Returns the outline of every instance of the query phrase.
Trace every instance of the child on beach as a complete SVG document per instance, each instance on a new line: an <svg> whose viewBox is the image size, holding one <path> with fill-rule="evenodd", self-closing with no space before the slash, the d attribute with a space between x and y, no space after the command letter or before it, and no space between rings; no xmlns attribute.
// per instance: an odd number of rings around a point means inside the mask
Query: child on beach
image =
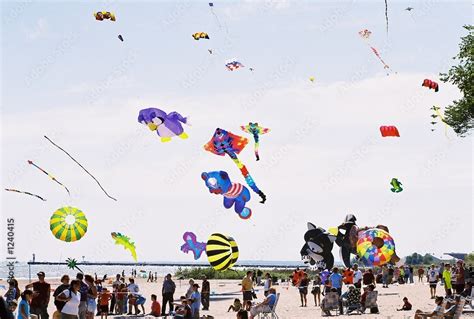
<svg viewBox="0 0 474 319"><path fill-rule="evenodd" d="M21 295L21 300L18 309L18 319L24 319L37 318L37 316L35 315L31 315L30 312L30 304L32 299L33 293L33 291L26 289Z"/></svg>
<svg viewBox="0 0 474 319"><path fill-rule="evenodd" d="M105 315L105 318L107 319L109 307L109 300L111 300L111 295L108 290L107 288L104 288L100 294L100 311L101 319L103 319Z"/></svg>
<svg viewBox="0 0 474 319"><path fill-rule="evenodd" d="M313 287L311 291L314 297L314 302L316 307L317 306L321 304L321 287L320 289L321 283L321 278L318 273L316 275L313 281Z"/></svg>
<svg viewBox="0 0 474 319"><path fill-rule="evenodd" d="M250 310L252 306L252 302L250 301L246 301L244 307L244 308L246 311L250 311Z"/></svg>
<svg viewBox="0 0 474 319"><path fill-rule="evenodd" d="M227 312L231 312L229 311L231 310L235 312L239 312L242 308L242 304L240 300L240 299L237 298L233 301L235 302L231 305L229 307Z"/></svg>
<svg viewBox="0 0 474 319"><path fill-rule="evenodd" d="M300 292L301 307L306 307L307 305L307 297L309 282L308 275L306 272L303 274L303 278L299 281L298 286L299 294Z"/></svg>
<svg viewBox="0 0 474 319"><path fill-rule="evenodd" d="M444 310L442 309L442 305L444 298L440 296L439 296L435 298L436 307L434 308L432 312L424 312L418 309L415 313L414 319L421 319L430 317L434 318L443 317L443 314Z"/></svg>
<svg viewBox="0 0 474 319"><path fill-rule="evenodd" d="M15 286L15 282L13 280L9 280L8 283L9 283L9 287L7 291L4 296L6 300L7 306L11 306L10 305L13 300L16 300L17 290Z"/></svg>
<svg viewBox="0 0 474 319"><path fill-rule="evenodd" d="M402 308L396 310L399 311L410 311L412 308L412 306L410 302L409 302L407 297L404 297L403 300L404 304L403 304Z"/></svg>
<svg viewBox="0 0 474 319"><path fill-rule="evenodd" d="M151 306L151 310L150 315L153 316L157 317L161 316L161 306L159 302L157 300L157 296L154 294L152 294L151 297L152 302Z"/></svg>

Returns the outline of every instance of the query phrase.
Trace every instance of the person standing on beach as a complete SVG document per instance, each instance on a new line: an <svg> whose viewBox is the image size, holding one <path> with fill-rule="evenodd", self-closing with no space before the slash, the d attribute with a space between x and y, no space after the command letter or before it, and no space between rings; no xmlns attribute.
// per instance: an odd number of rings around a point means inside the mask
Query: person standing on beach
<svg viewBox="0 0 474 319"><path fill-rule="evenodd" d="M457 294L461 294L463 292L465 285L465 272L464 264L462 260L458 260L457 262L456 275L456 284L455 289Z"/></svg>
<svg viewBox="0 0 474 319"><path fill-rule="evenodd" d="M33 293L31 290L27 289L21 294L21 299L20 303L18 307L18 319L30 319L31 317L30 315L31 311L30 304L32 299Z"/></svg>
<svg viewBox="0 0 474 319"><path fill-rule="evenodd" d="M86 319L87 307L87 301L88 285L83 282L84 275L81 273L77 273L76 278L80 283L80 287L79 289L80 295L79 314L79 319Z"/></svg>
<svg viewBox="0 0 474 319"><path fill-rule="evenodd" d="M209 310L210 296L210 282L208 281L206 276L204 274L203 278L201 292L201 301L203 308L201 309L205 311Z"/></svg>
<svg viewBox="0 0 474 319"><path fill-rule="evenodd" d="M307 297L308 291L309 281L307 273L304 273L303 278L300 280L298 288L300 296L301 303L301 307L307 307Z"/></svg>
<svg viewBox="0 0 474 319"><path fill-rule="evenodd" d="M331 287L337 290L337 292L340 299L342 292L342 276L339 272L339 270L336 266L335 268L334 266L332 274L329 277L329 279L331 283ZM342 301L339 302L340 312L343 313Z"/></svg>
<svg viewBox="0 0 474 319"><path fill-rule="evenodd" d="M420 266L418 269L418 278L419 280L417 281L423 283L423 279L425 271L424 270L423 266Z"/></svg>
<svg viewBox="0 0 474 319"><path fill-rule="evenodd" d="M451 265L447 263L444 268L444 270L442 276L444 283L446 295L448 297L452 295L452 288Z"/></svg>
<svg viewBox="0 0 474 319"><path fill-rule="evenodd" d="M114 282L112 284L112 294L111 298L110 311L111 313L115 313L115 307L117 302L117 298L118 294L117 293L121 284L120 278L121 278L120 274L116 274L116 278Z"/></svg>
<svg viewBox="0 0 474 319"><path fill-rule="evenodd" d="M258 269L256 275L256 282L257 286L261 285L261 281L263 273L260 269Z"/></svg>
<svg viewBox="0 0 474 319"><path fill-rule="evenodd" d="M85 275L85 281L88 286L87 297L87 305L86 318L89 319L93 319L96 311L97 309L97 304L96 299L98 295L96 286L95 286L93 277L89 275Z"/></svg>
<svg viewBox="0 0 474 319"><path fill-rule="evenodd" d="M37 315L39 319L48 319L49 317L47 310L50 299L51 289L50 284L45 281L45 273L41 271L37 273L38 281L27 285L25 288L28 289L33 288L33 297L30 304L31 308L31 313Z"/></svg>
<svg viewBox="0 0 474 319"><path fill-rule="evenodd" d="M381 287L385 288L388 288L388 269L386 265L383 265L382 268L382 280L383 286Z"/></svg>
<svg viewBox="0 0 474 319"><path fill-rule="evenodd" d="M387 284L389 285L393 283L394 271L393 266L391 265L389 265L388 270L388 277Z"/></svg>
<svg viewBox="0 0 474 319"><path fill-rule="evenodd" d="M253 278L252 280L253 272L251 271L247 271L247 273L245 277L243 279L241 285L242 285L243 299L243 301L244 305L246 301L252 301L253 299L252 293L253 291Z"/></svg>
<svg viewBox="0 0 474 319"><path fill-rule="evenodd" d="M354 273L353 282L355 287L360 289L361 288L362 280L362 272L359 270L358 265L359 264L354 264L353 267Z"/></svg>
<svg viewBox="0 0 474 319"><path fill-rule="evenodd" d="M57 300L65 303L61 310L61 319L77 319L79 314L80 309L81 295L80 291L81 283L78 279L72 280L69 288L64 290L63 292L56 297Z"/></svg>
<svg viewBox="0 0 474 319"><path fill-rule="evenodd" d="M176 289L176 285L175 284L172 280L171 278L171 274L167 274L163 282L162 293L162 316L166 316L166 306L168 302L169 304L170 312L172 312L174 308L173 304L174 300L174 294Z"/></svg>
<svg viewBox="0 0 474 319"><path fill-rule="evenodd" d="M432 264L430 269L429 269L427 273L428 279L429 284L430 288L431 299L435 299L436 295L437 281L438 283L439 278L439 274L437 269L436 269L434 264Z"/></svg>
<svg viewBox="0 0 474 319"><path fill-rule="evenodd" d="M193 291L190 298L188 299L191 301L191 305L192 315L193 319L198 319L200 318L199 311L200 313L201 301L201 295L199 292L199 285L196 283L194 283L192 289L193 287Z"/></svg>
<svg viewBox="0 0 474 319"><path fill-rule="evenodd" d="M272 285L272 279L270 274L268 273L265 274L264 287L264 296L266 297L268 294L268 292Z"/></svg>

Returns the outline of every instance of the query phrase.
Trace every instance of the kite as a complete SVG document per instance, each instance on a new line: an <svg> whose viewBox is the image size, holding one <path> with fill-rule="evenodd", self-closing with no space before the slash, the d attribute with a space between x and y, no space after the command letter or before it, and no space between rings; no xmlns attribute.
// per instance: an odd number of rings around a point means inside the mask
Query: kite
<svg viewBox="0 0 474 319"><path fill-rule="evenodd" d="M231 59L225 62L227 63L225 64L226 68L230 71L233 71L238 69L242 67L244 67L244 65L235 59Z"/></svg>
<svg viewBox="0 0 474 319"><path fill-rule="evenodd" d="M393 239L388 232L377 228L373 228L361 232L358 234L357 249L357 253L361 261L368 266L381 266L391 261L392 257L395 253L395 244Z"/></svg>
<svg viewBox="0 0 474 319"><path fill-rule="evenodd" d="M202 242L198 242L196 236L193 232L185 232L183 235L183 239L186 243L181 246L181 251L185 253L192 251L194 255L194 259L197 260L201 257L202 253L206 250L206 243Z"/></svg>
<svg viewBox="0 0 474 319"><path fill-rule="evenodd" d="M109 195L96 178L83 166L73 157L66 151L58 145L45 135L44 137L52 144L56 147L62 151L77 164L90 176L94 179L101 189L106 195L106 196L115 201L117 201L117 199Z"/></svg>
<svg viewBox="0 0 474 319"><path fill-rule="evenodd" d="M256 193L261 197L261 203L264 203L266 200L266 195L258 188L249 172L244 164L239 160L237 156L244 148L248 142L246 138L236 135L219 128L217 128L213 136L209 142L204 145L204 149L210 152L220 156L224 156L227 154L234 162L240 170L245 179L248 186Z"/></svg>
<svg viewBox="0 0 474 319"><path fill-rule="evenodd" d="M96 20L100 21L107 20L116 21L116 18L114 14L110 12L106 11L99 11L95 13L94 12L94 16Z"/></svg>
<svg viewBox="0 0 474 319"><path fill-rule="evenodd" d="M313 82L315 81L315 77L314 76L310 76L309 79L312 83Z"/></svg>
<svg viewBox="0 0 474 319"><path fill-rule="evenodd" d="M218 233L212 233L207 242L206 248L206 252L210 265L217 271L224 271L232 267L237 261L239 256L239 252L238 247L234 239L225 235Z"/></svg>
<svg viewBox="0 0 474 319"><path fill-rule="evenodd" d="M388 36L389 26L388 10L388 5L387 0L385 0L385 12L386 26L386 30Z"/></svg>
<svg viewBox="0 0 474 319"><path fill-rule="evenodd" d="M387 71L391 71L390 67L389 65L385 63L377 49L370 44L370 37L372 33L372 32L367 29L365 29L358 32L362 39L364 39L366 43L382 64Z"/></svg>
<svg viewBox="0 0 474 319"><path fill-rule="evenodd" d="M53 176L43 169L30 160L27 160L28 164L32 165L38 169L49 177L54 181L63 187L67 192L70 196L70 193L67 187L60 182Z"/></svg>
<svg viewBox="0 0 474 319"><path fill-rule="evenodd" d="M150 130L157 132L157 135L161 137L161 142L170 142L172 137L177 136L183 139L187 139L188 135L184 131L183 127L181 123L189 124L189 119L176 112L172 112L168 114L160 109L154 108L147 108L139 111L138 122L148 126Z"/></svg>
<svg viewBox="0 0 474 319"><path fill-rule="evenodd" d="M413 7L408 7L404 10L406 11L410 11L414 9Z"/></svg>
<svg viewBox="0 0 474 319"><path fill-rule="evenodd" d="M207 33L203 32L197 32L192 35L195 40L204 39L209 39L209 37Z"/></svg>
<svg viewBox="0 0 474 319"><path fill-rule="evenodd" d="M6 191L14 192L28 195L35 197L43 201L46 201L46 199L44 199L44 198L40 196L26 191L22 191L14 189L11 189L5 188Z"/></svg>
<svg viewBox="0 0 474 319"><path fill-rule="evenodd" d="M67 257L66 264L67 262L67 267L72 270L76 269L80 272L83 273L83 272L77 265L77 261L76 259L68 258Z"/></svg>
<svg viewBox="0 0 474 319"><path fill-rule="evenodd" d="M222 29L222 26L217 15L215 13L213 9L214 5L211 1L209 4L210 10L213 15L214 16L218 26L219 26L219 29Z"/></svg>
<svg viewBox="0 0 474 319"><path fill-rule="evenodd" d="M380 130L382 137L400 137L398 130L395 126L382 126L381 125Z"/></svg>
<svg viewBox="0 0 474 319"><path fill-rule="evenodd" d="M125 248L123 249L129 250L131 254L135 261L137 261L137 259L135 243L130 240L130 238L120 233L112 232L111 235L117 245L121 245Z"/></svg>
<svg viewBox="0 0 474 319"><path fill-rule="evenodd" d="M424 79L423 84L422 82L422 87L426 87L430 89L432 89L436 92L440 91L439 90L439 86L438 83L433 81L429 79Z"/></svg>
<svg viewBox="0 0 474 319"><path fill-rule="evenodd" d="M319 227L317 227L313 224L308 222L307 225L308 229L304 236L305 243L302 248L300 252L302 259L305 263L309 262L312 266L316 265L324 269L332 269L334 262L334 258L332 252L333 244L336 238L337 237L329 233L323 229Z"/></svg>
<svg viewBox="0 0 474 319"><path fill-rule="evenodd" d="M250 67L249 70L253 72L254 70L254 68Z"/></svg>
<svg viewBox="0 0 474 319"><path fill-rule="evenodd" d="M58 239L62 241L69 242L73 242L79 240L84 236L87 231L88 223L87 219L85 215L80 209L69 206L64 207L60 208L54 212L50 219L50 229L53 235Z"/></svg>
<svg viewBox="0 0 474 319"><path fill-rule="evenodd" d="M434 119L439 118L442 123L444 123L445 127L445 133L446 137L448 137L447 133L449 125L446 123L445 119L441 113L440 110L440 108L436 106L431 107L433 108L429 108L434 111L432 115L430 116L433 118L433 122L429 122L433 125L437 124L437 123ZM433 131L436 129L432 128L431 131Z"/></svg>
<svg viewBox="0 0 474 319"><path fill-rule="evenodd" d="M123 36L119 34L118 37L118 39L122 41L123 42L124 41Z"/></svg>
<svg viewBox="0 0 474 319"><path fill-rule="evenodd" d="M249 122L249 124L245 126L241 126L241 129L245 132L253 135L255 143L254 149L255 157L256 155L256 160L259 161L259 156L258 152L259 146L259 135L262 135L267 133L271 130L268 128L264 128L260 126L256 123Z"/></svg>
<svg viewBox="0 0 474 319"><path fill-rule="evenodd" d="M209 190L210 193L218 194L222 194L224 198L223 205L227 210L233 206L236 213L243 219L249 219L252 214L251 208L245 207L246 204L251 198L249 190L244 186L238 183L232 183L226 171L215 171L213 172L203 172L201 176Z"/></svg>
<svg viewBox="0 0 474 319"><path fill-rule="evenodd" d="M212 49L208 49L208 51L210 54L214 54L213 53Z"/></svg>
<svg viewBox="0 0 474 319"><path fill-rule="evenodd" d="M402 183L396 178L392 178L390 185L392 186L391 191L395 193L399 193L403 191Z"/></svg>

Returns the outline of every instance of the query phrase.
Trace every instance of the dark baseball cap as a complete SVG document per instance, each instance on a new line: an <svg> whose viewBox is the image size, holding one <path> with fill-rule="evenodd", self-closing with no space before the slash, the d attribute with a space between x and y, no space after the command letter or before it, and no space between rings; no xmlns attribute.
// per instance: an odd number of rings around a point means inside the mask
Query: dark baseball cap
<svg viewBox="0 0 474 319"><path fill-rule="evenodd" d="M37 276L43 276L44 278L45 274L43 271L41 271L37 273Z"/></svg>

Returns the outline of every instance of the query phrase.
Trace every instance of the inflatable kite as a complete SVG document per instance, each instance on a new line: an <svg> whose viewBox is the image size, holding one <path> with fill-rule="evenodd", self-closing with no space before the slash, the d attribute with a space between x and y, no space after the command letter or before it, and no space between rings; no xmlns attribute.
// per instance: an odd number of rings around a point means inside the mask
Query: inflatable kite
<svg viewBox="0 0 474 319"><path fill-rule="evenodd" d="M238 183L232 183L226 171L214 171L212 172L203 172L201 176L209 190L210 193L217 194L222 194L224 198L223 203L224 206L227 210L233 206L236 213L243 219L248 219L251 217L252 213L251 209L245 206L250 199L251 198L249 190L244 186Z"/></svg>
<svg viewBox="0 0 474 319"><path fill-rule="evenodd" d="M217 128L213 136L209 142L204 145L204 149L217 155L224 156L227 154L234 162L240 170L245 179L248 186L256 193L261 197L261 203L264 203L266 200L266 195L258 188L246 167L238 158L237 156L244 148L248 142L246 138L236 135L219 128Z"/></svg>
<svg viewBox="0 0 474 319"><path fill-rule="evenodd" d="M99 11L95 13L94 12L94 16L96 20L100 21L107 20L116 21L116 18L114 14L110 12L106 11Z"/></svg>
<svg viewBox="0 0 474 319"><path fill-rule="evenodd" d="M234 239L225 235L218 233L213 233L209 238L206 245L206 252L210 265L217 271L224 271L232 267L237 261L239 256L239 252L238 247Z"/></svg>
<svg viewBox="0 0 474 319"><path fill-rule="evenodd" d="M308 229L304 236L305 243L302 248L300 252L303 261L313 266L316 265L320 268L327 269L332 269L334 262L334 258L332 252L333 244L336 238L334 235L332 235L323 229L319 227L317 227L313 224L308 222Z"/></svg>
<svg viewBox="0 0 474 319"><path fill-rule="evenodd" d="M83 166L73 157L66 151L58 145L51 140L51 139L46 136L44 136L49 142L62 151L71 159L78 165L90 176L94 179L101 189L106 195L106 196L115 201L117 201L117 199L109 195L96 178Z"/></svg>
<svg viewBox="0 0 474 319"><path fill-rule="evenodd" d="M335 242L340 248L340 254L344 264L347 267L351 267L351 262L350 258L351 254L356 254L356 248L357 234L358 228L356 224L356 217L352 214L347 214L343 223L337 227L337 233Z"/></svg>
<svg viewBox="0 0 474 319"><path fill-rule="evenodd" d="M403 191L402 184L397 178L392 178L390 185L392 186L391 191L395 193L398 193Z"/></svg>
<svg viewBox="0 0 474 319"><path fill-rule="evenodd" d="M80 209L69 206L66 206L59 209L54 212L50 219L50 229L53 235L58 239L62 241L69 242L73 242L79 240L84 236L87 231L88 223L87 219L85 215Z"/></svg>
<svg viewBox="0 0 474 319"><path fill-rule="evenodd" d="M73 270L77 269L79 272L83 273L83 272L77 265L77 260L72 258L67 258L66 262L67 266L69 269Z"/></svg>
<svg viewBox="0 0 474 319"><path fill-rule="evenodd" d="M194 33L192 36L195 40L204 39L209 39L209 37L207 33L203 32L196 32L198 33Z"/></svg>
<svg viewBox="0 0 474 319"><path fill-rule="evenodd" d="M30 160L27 160L28 164L32 165L38 169L49 177L58 184L62 186L67 192L70 196L70 193L67 187L60 182L53 176L43 169Z"/></svg>
<svg viewBox="0 0 474 319"><path fill-rule="evenodd" d="M426 87L430 89L432 89L436 92L440 91L439 90L439 86L438 83L433 81L429 79L424 79L423 84L422 82L422 87Z"/></svg>
<svg viewBox="0 0 474 319"><path fill-rule="evenodd" d="M40 196L26 191L22 191L14 189L11 189L5 188L6 191L19 193L24 194L35 197L43 201L46 201L46 199L44 199L44 198Z"/></svg>
<svg viewBox="0 0 474 319"><path fill-rule="evenodd" d="M123 249L129 250L134 260L137 261L136 249L134 241L133 243L130 238L120 233L112 232L111 235L114 240L116 245L121 245L125 248Z"/></svg>
<svg viewBox="0 0 474 319"><path fill-rule="evenodd" d="M395 126L381 126L380 129L380 131L382 135L382 137L400 137L398 130Z"/></svg>
<svg viewBox="0 0 474 319"><path fill-rule="evenodd" d="M357 249L357 253L361 261L368 266L380 266L390 262L395 252L395 244L393 239L388 232L381 229L374 228L363 231L358 234Z"/></svg>
<svg viewBox="0 0 474 319"><path fill-rule="evenodd" d="M185 232L183 235L183 239L186 243L181 246L181 251L185 253L192 251L194 255L194 259L197 260L201 257L201 255L206 249L206 243L202 242L198 242L196 236L193 232Z"/></svg>
<svg viewBox="0 0 474 319"><path fill-rule="evenodd" d="M138 122L148 126L150 130L157 132L157 135L161 137L161 142L166 142L171 141L171 137L177 136L183 139L187 139L188 135L184 131L183 127L181 123L188 124L189 126L189 122L188 118L184 117L180 114L176 112L172 112L168 114L160 109L154 108L147 108L139 111Z"/></svg>
<svg viewBox="0 0 474 319"><path fill-rule="evenodd" d="M244 65L238 61L234 59L233 59L226 61L226 65L225 63L226 68L230 71L233 71L238 69L242 67L244 67Z"/></svg>
<svg viewBox="0 0 474 319"><path fill-rule="evenodd" d="M256 160L259 161L259 156L258 152L259 144L259 135L262 135L267 133L271 130L268 128L264 128L258 125L258 123L253 123L249 122L249 124L245 126L241 126L242 130L247 133L252 134L255 142L254 153L255 151Z"/></svg>

